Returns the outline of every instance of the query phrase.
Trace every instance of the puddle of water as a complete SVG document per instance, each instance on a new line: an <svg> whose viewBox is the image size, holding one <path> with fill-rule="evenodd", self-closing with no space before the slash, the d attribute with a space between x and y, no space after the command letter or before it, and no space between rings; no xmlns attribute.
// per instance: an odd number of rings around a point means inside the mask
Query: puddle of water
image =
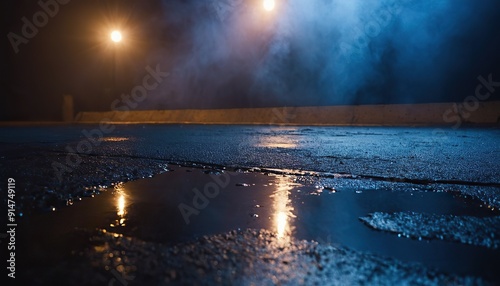
<svg viewBox="0 0 500 286"><path fill-rule="evenodd" d="M302 196L297 198L302 207L296 208L297 228L296 236L300 238L315 239L321 242L330 242L334 244L344 245L357 250L370 252L410 262L415 261L430 267L434 267L446 272L487 277L495 280L499 279L496 268L500 262L499 251L485 248L438 240L427 240L419 241L406 238L400 238L394 234L374 230L361 223L358 218L372 212L378 211L391 213L396 212L409 211L431 213L442 215L459 215L490 216L495 214L486 208L480 208L478 203L460 198L448 193L406 193L386 191L341 192L325 196Z"/></svg>
<svg viewBox="0 0 500 286"><path fill-rule="evenodd" d="M495 215L492 211L479 207L479 203L457 197L449 193L395 192L380 190L358 192L354 190L331 193L326 189L321 193L312 186L305 186L294 183L290 177L279 175L268 176L258 173L224 173L220 175L207 174L198 169L174 168L174 171L147 179L126 183L93 199L86 199L74 206L51 213L32 217L23 221L26 236L24 244L31 252L32 257L59 258L70 248L67 235L74 227L89 229L100 228L145 240L170 244L188 240L198 236L220 233L240 228L263 228L276 232L284 244L292 237L335 244L394 258L405 261L414 261L452 273L480 276L500 281L496 269L500 263L500 251L442 241L419 241L397 237L397 235L372 230L359 221L359 217L375 211L388 212L410 211L443 214L484 216Z"/></svg>

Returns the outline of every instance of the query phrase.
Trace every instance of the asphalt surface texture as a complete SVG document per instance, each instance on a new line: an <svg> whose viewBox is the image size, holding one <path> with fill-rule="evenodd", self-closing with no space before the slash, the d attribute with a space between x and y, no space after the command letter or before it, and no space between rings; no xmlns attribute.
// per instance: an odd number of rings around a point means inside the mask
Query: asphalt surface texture
<svg viewBox="0 0 500 286"><path fill-rule="evenodd" d="M103 283L141 285L145 283L156 285L277 285L362 285L385 284L458 285L498 284L500 279L493 269L498 263L498 209L500 205L500 129L496 127L451 129L442 127L321 127L160 125L63 125L0 127L0 173L5 183L9 177L16 180L16 212L20 225L21 255L33 257L21 263L19 275L25 282L40 286L62 280L70 284L99 285ZM181 204L192 206L194 202L192 190L204 187L225 176L233 178L220 197L215 196L207 210L187 217L186 213L200 211L197 207L180 211ZM128 210L127 220L113 212L120 189L126 192ZM4 183L0 188L3 194L2 213L7 213L7 189ZM47 236L39 243L30 243L28 237ZM43 267L35 259L49 260Z"/></svg>

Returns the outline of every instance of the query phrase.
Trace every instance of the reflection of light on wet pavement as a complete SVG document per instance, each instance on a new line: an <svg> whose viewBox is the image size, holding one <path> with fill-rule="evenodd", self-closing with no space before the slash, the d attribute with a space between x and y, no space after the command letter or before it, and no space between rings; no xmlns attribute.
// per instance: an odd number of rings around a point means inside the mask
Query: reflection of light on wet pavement
<svg viewBox="0 0 500 286"><path fill-rule="evenodd" d="M118 218L115 222L115 224L110 224L113 228L115 225L121 226L125 226L126 205L126 199L124 189L122 185L123 184L120 184L115 186L115 190L117 197L116 204L117 210L117 214Z"/></svg>
<svg viewBox="0 0 500 286"><path fill-rule="evenodd" d="M260 145L260 147L277 148L291 149L296 147L298 146L294 143L290 143L276 142L268 142L264 145Z"/></svg>
<svg viewBox="0 0 500 286"><path fill-rule="evenodd" d="M274 214L274 225L276 229L278 241L281 243L286 243L291 241L291 239L293 228L291 224L291 219L295 217L293 213L292 214L293 208L291 205L291 201L289 197L293 182L291 181L289 177L277 176L276 178L277 182L275 183L276 189L273 195L271 195L273 200Z"/></svg>
<svg viewBox="0 0 500 286"><path fill-rule="evenodd" d="M105 138L101 138L100 141L109 142L116 142L129 141L129 138L125 137L103 137Z"/></svg>
<svg viewBox="0 0 500 286"><path fill-rule="evenodd" d="M121 194L118 199L118 210L117 215L121 217L124 216L125 212L125 198L123 194Z"/></svg>
<svg viewBox="0 0 500 286"><path fill-rule="evenodd" d="M285 234L286 229L287 225L287 215L283 212L279 212L278 214L277 212L276 219L277 229L278 237L279 239L283 237Z"/></svg>
<svg viewBox="0 0 500 286"><path fill-rule="evenodd" d="M265 137L261 138L257 144L257 147L274 148L281 148L290 149L298 147L296 141L291 139L286 136L278 136L274 137Z"/></svg>
<svg viewBox="0 0 500 286"><path fill-rule="evenodd" d="M275 148L293 149L298 147L298 142L297 138L293 137L292 135L286 134L270 134L266 136L261 136L256 144L256 147ZM288 131L292 131L294 130L290 130Z"/></svg>

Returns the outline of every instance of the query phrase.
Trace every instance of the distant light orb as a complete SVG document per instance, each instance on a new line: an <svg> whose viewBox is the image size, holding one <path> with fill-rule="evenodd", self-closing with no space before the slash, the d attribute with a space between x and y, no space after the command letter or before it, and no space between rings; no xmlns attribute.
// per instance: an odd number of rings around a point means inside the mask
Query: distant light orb
<svg viewBox="0 0 500 286"><path fill-rule="evenodd" d="M111 34L111 40L116 43L121 42L122 40L122 36L121 32L114 30Z"/></svg>
<svg viewBox="0 0 500 286"><path fill-rule="evenodd" d="M275 1L273 0L264 0L263 5L264 5L264 9L267 11L272 11L275 7Z"/></svg>

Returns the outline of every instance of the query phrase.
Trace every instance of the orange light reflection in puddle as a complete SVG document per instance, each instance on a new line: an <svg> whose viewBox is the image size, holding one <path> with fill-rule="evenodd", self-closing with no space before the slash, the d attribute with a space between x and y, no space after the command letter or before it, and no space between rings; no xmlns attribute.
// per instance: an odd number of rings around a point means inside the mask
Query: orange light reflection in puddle
<svg viewBox="0 0 500 286"><path fill-rule="evenodd" d="M126 195L123 187L122 184L119 184L115 186L115 193L117 197L116 202L117 213L118 219L114 221L116 222L114 224L110 224L111 227L120 226L125 226L126 217Z"/></svg>
<svg viewBox="0 0 500 286"><path fill-rule="evenodd" d="M294 228L292 224L293 220L295 216L292 211L294 210L291 204L290 195L290 191L294 184L289 177L277 176L276 178L277 182L274 184L276 188L275 192L271 196L273 200L274 218L274 225L276 230L278 242L281 245L285 245L291 241L292 235Z"/></svg>

